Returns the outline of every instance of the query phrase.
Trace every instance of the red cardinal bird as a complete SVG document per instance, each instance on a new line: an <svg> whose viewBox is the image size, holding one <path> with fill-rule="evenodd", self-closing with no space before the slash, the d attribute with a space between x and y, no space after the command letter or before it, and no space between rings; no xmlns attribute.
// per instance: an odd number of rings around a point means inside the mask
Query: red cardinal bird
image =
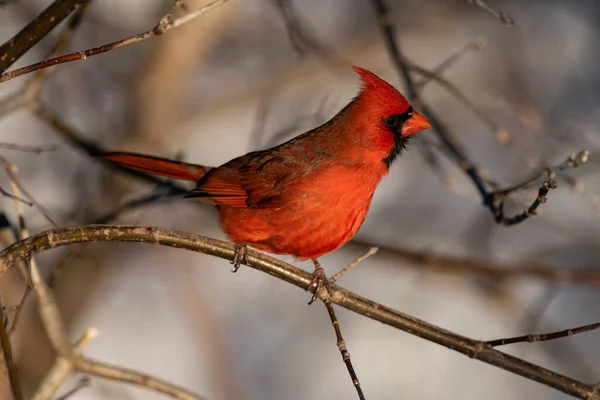
<svg viewBox="0 0 600 400"><path fill-rule="evenodd" d="M416 112L395 88L369 71L358 67L352 67L362 80L362 89L356 97L330 120L322 125L273 148L249 153L234 159L216 168L211 168L133 153L108 153L100 156L127 168L177 179L197 182L197 186L185 196L215 205L219 211L221 226L234 243L251 246L264 252L293 255L299 260L316 259L343 246L355 235L366 217L374 191L392 163L406 146L409 135L430 127L428 121Z"/></svg>

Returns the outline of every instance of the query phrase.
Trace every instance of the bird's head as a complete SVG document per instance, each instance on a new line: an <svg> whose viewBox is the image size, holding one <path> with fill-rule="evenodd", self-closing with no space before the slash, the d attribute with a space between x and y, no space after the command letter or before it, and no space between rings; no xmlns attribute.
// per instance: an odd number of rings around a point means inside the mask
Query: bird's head
<svg viewBox="0 0 600 400"><path fill-rule="evenodd" d="M366 146L384 155L383 161L388 167L406 146L408 139L412 134L431 127L430 123L422 116L415 111L400 92L391 85L371 72L362 68L354 66L354 71L360 76L362 83L361 90L353 103L356 111L353 113L362 127L361 139Z"/></svg>

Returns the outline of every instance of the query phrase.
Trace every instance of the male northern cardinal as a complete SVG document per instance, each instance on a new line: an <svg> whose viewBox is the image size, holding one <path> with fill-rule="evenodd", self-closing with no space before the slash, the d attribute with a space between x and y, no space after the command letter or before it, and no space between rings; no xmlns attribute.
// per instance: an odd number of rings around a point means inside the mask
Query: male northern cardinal
<svg viewBox="0 0 600 400"><path fill-rule="evenodd" d="M211 168L133 153L104 153L101 157L127 168L177 179L197 182L197 186L185 196L215 205L219 211L221 224L226 234L237 244L248 245L266 252L291 255L300 260L313 260L342 246L354 236L365 219L374 191L392 163L406 146L409 135L430 127L429 122L413 110L409 103L394 87L365 69L352 67L362 80L362 89L356 97L330 120L322 125L273 148L252 152L232 160L216 168Z"/></svg>

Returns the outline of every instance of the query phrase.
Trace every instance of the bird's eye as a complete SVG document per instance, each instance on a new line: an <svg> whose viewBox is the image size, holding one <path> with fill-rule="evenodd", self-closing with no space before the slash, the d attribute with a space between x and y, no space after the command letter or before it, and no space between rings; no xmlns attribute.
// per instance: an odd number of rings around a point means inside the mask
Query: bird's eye
<svg viewBox="0 0 600 400"><path fill-rule="evenodd" d="M386 117L385 122L386 126L390 128L394 128L397 127L399 120L397 116L391 116L387 118Z"/></svg>

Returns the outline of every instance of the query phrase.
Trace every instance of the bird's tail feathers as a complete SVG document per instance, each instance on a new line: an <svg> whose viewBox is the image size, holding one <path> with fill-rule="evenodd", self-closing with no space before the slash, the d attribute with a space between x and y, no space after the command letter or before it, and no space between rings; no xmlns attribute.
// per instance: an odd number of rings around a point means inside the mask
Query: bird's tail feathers
<svg viewBox="0 0 600 400"><path fill-rule="evenodd" d="M181 162L173 160L135 153L119 152L111 152L97 155L98 157L116 164L120 166L134 170L181 180L192 181L197 182L203 177L210 168L199 165Z"/></svg>

